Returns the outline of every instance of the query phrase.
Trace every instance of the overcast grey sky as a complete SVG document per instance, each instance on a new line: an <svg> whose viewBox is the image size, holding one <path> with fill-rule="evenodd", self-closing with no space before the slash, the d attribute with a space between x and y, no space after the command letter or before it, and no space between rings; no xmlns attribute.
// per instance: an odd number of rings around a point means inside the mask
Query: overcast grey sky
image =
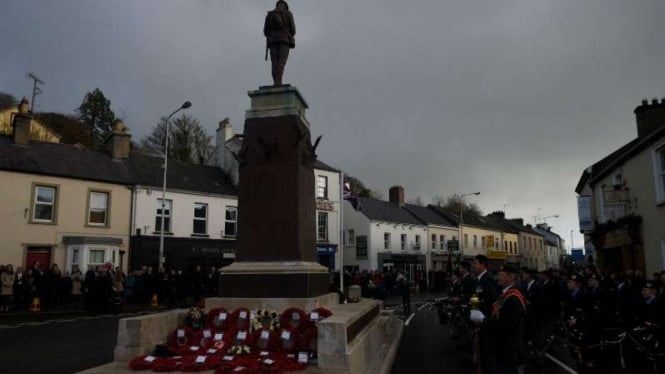
<svg viewBox="0 0 665 374"><path fill-rule="evenodd" d="M570 242L570 230L578 228L574 188L583 169L636 136L633 111L643 97L665 96L665 0L503 0L463 1L421 0L414 2L390 0L293 0L289 2L297 25L296 45L286 66L285 81L297 86L311 106L308 115L314 135L324 134L320 149L321 159L362 179L371 188L386 193L390 185L403 184L407 197L421 196L428 202L433 195L480 191L482 195L474 199L486 213L508 204L506 214L532 222L540 207L541 216L559 214L561 218L547 220L562 237ZM30 98L32 85L24 73L34 71L46 84L37 101L39 111L73 112L87 92L99 87L112 102L112 108L132 130L135 141L146 134L161 115L167 115L185 100L192 100L191 112L213 133L218 121L229 116L236 131L241 131L249 100L245 92L270 83L269 63L264 61L263 17L274 1L184 0L26 0L5 2L0 17L3 37L0 43L0 90ZM581 246L582 236L576 233L575 246Z"/></svg>

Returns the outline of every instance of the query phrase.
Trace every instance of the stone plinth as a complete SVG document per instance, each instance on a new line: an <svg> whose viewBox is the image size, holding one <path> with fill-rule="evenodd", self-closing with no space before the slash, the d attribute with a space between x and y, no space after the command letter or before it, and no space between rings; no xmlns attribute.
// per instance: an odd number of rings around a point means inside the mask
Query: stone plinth
<svg viewBox="0 0 665 374"><path fill-rule="evenodd" d="M221 270L219 291L219 297L254 298L311 298L327 293L330 281L327 268L316 263L316 226L315 185L313 167L316 156L305 112L308 107L302 96L294 86L264 87L256 91L249 92L251 107L246 114L242 146L237 155L239 163L239 191L238 234L236 262Z"/></svg>
<svg viewBox="0 0 665 374"><path fill-rule="evenodd" d="M182 322L188 313L188 309L178 309L160 313L121 319L118 322L117 344L114 353L114 361L129 361L137 356L147 354L153 351L156 345L166 342L168 335L174 331Z"/></svg>
<svg viewBox="0 0 665 374"><path fill-rule="evenodd" d="M318 332L318 364L319 368L335 372L354 373L381 372L389 373L399 344L403 327L403 323L398 319L380 314L380 302L373 300L363 300L358 303L337 305L331 308L333 315L317 324Z"/></svg>

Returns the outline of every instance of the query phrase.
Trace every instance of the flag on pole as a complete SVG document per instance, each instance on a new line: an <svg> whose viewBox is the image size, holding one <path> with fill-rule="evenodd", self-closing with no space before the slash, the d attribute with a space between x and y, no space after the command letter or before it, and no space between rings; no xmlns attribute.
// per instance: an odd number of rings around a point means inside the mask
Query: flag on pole
<svg viewBox="0 0 665 374"><path fill-rule="evenodd" d="M355 196L351 190L350 184L348 183L344 183L343 199L348 200L356 211L360 211L361 207L360 200Z"/></svg>

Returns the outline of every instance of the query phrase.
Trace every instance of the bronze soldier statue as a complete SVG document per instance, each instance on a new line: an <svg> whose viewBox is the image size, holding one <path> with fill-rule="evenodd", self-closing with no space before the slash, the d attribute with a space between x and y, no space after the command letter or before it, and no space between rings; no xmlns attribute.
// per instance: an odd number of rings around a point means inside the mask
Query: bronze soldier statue
<svg viewBox="0 0 665 374"><path fill-rule="evenodd" d="M288 5L284 0L278 0L274 10L269 11L265 19L264 28L264 34L266 38L266 61L269 49L272 66L272 75L275 86L282 86L282 77L290 49L295 47L295 41L294 36L296 31L293 16L289 10Z"/></svg>

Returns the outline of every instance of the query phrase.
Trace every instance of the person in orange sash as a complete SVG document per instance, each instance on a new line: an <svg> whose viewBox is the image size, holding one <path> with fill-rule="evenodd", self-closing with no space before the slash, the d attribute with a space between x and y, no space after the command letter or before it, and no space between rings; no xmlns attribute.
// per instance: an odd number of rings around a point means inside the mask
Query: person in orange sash
<svg viewBox="0 0 665 374"><path fill-rule="evenodd" d="M480 310L471 311L471 320L477 323L481 323L490 341L491 352L484 352L481 354L492 354L494 361L496 374L522 374L524 370L523 364L525 351L523 339L524 335L526 308L526 301L523 295L515 286L517 278L518 269L508 265L504 265L497 271L497 283L503 290L497 301L492 306L491 315L486 317Z"/></svg>

